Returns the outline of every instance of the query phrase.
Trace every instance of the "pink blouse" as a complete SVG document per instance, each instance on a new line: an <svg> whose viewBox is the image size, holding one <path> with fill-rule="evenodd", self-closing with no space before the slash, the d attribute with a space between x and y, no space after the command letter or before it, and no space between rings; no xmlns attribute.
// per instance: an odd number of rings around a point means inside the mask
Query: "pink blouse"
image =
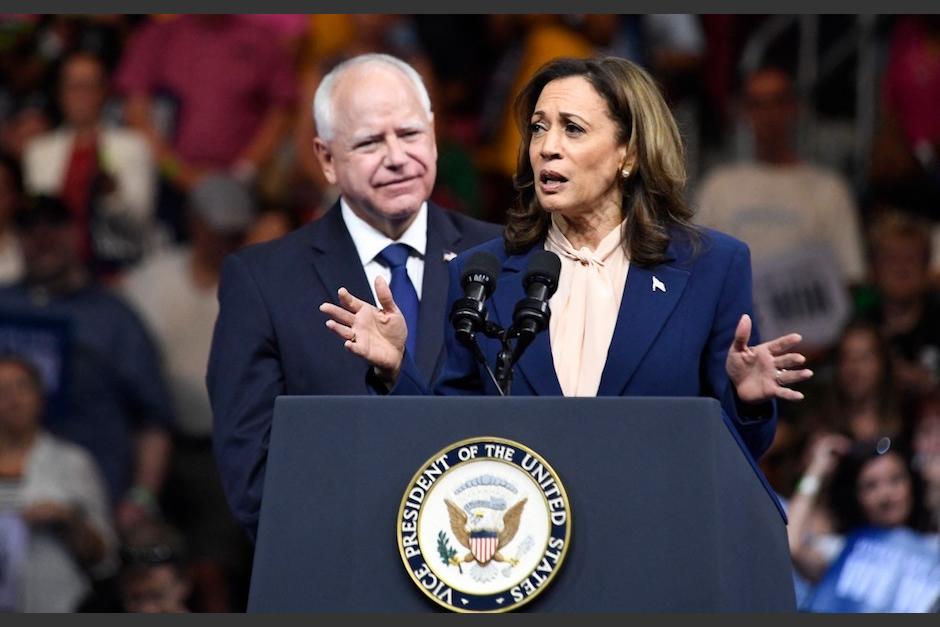
<svg viewBox="0 0 940 627"><path fill-rule="evenodd" d="M549 302L552 313L549 326L550 340L555 369L564 396L596 396L619 311L629 267L629 260L621 244L623 223L606 235L597 248L593 251L586 247L575 249L558 227L554 215L545 244L545 249L558 254L561 260L561 270L558 289Z"/></svg>

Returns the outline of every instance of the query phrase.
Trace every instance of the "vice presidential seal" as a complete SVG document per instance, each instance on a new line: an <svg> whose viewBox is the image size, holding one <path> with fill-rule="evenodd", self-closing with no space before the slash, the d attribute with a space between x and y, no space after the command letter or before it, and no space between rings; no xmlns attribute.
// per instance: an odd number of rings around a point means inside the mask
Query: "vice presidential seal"
<svg viewBox="0 0 940 627"><path fill-rule="evenodd" d="M480 437L457 442L435 454L414 475L404 494L397 520L397 535L400 552L408 573L421 591L441 606L457 612L503 612L520 607L541 593L554 578L565 557L570 539L571 517L567 495L556 473L544 459L520 443L495 437Z"/></svg>

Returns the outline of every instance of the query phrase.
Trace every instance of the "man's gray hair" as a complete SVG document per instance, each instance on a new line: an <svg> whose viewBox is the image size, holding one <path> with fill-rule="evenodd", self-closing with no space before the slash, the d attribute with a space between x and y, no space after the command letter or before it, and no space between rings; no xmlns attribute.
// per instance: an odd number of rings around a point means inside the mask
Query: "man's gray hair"
<svg viewBox="0 0 940 627"><path fill-rule="evenodd" d="M419 73L410 65L402 60L390 55L378 53L368 53L351 58L335 66L321 81L316 91L313 103L313 111L318 137L325 141L330 141L333 137L334 130L333 126L335 115L333 99L333 91L338 80L344 73L353 68L365 65L381 65L395 69L403 73L413 85L416 93L429 119L432 113L431 102L427 90Z"/></svg>

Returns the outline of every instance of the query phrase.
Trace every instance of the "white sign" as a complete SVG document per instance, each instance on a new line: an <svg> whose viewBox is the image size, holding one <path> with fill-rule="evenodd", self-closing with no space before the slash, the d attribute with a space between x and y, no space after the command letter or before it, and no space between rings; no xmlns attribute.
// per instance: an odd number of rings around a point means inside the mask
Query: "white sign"
<svg viewBox="0 0 940 627"><path fill-rule="evenodd" d="M851 313L850 294L841 277L835 257L829 248L816 245L810 245L762 261L753 267L753 288L755 312L763 341L794 332L803 335L803 347L824 347L835 343Z"/></svg>

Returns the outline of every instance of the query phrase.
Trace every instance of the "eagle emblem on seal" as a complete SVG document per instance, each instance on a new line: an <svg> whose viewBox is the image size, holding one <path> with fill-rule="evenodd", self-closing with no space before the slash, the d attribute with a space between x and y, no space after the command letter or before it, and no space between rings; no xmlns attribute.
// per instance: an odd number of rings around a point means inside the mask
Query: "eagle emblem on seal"
<svg viewBox="0 0 940 627"><path fill-rule="evenodd" d="M449 499L445 499L450 520L451 530L458 543L469 550L462 558L450 557L450 563L457 566L461 563L476 562L484 567L491 561L508 563L513 566L519 563L517 559L503 556L499 551L513 540L518 531L522 514L527 498L523 498L503 512L504 504L498 500L485 506L469 507L469 513Z"/></svg>

